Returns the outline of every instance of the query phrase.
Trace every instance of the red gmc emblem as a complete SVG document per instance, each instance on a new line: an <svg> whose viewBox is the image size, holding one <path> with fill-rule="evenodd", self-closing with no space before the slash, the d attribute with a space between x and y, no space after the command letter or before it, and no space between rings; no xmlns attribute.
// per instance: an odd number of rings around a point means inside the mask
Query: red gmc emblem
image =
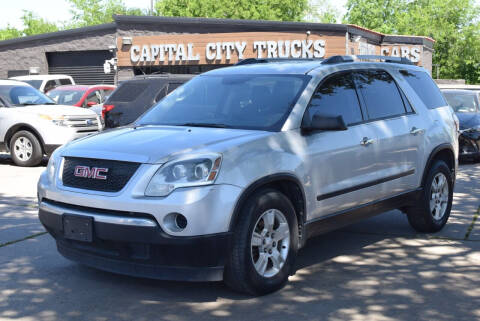
<svg viewBox="0 0 480 321"><path fill-rule="evenodd" d="M76 166L74 170L74 176L78 177L89 178L93 179L106 180L107 178L108 177L104 174L107 173L109 169L107 168L102 168L83 166Z"/></svg>

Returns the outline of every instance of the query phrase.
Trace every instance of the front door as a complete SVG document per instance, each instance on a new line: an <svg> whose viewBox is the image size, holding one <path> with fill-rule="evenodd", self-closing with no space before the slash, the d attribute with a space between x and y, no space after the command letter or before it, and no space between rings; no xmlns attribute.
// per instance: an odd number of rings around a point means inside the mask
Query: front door
<svg viewBox="0 0 480 321"><path fill-rule="evenodd" d="M379 152L376 144L375 129L370 123L366 123L359 101L359 97L353 79L352 72L348 71L335 74L329 77L321 83L314 94L304 117L310 117L315 113L332 116L341 115L347 125L348 129L343 131L325 131L315 132L304 136L307 152L305 159L306 172L310 174L305 183L311 185L310 191L313 191L316 206L309 212L307 220L311 220L364 204L376 200L378 193L378 185L370 184L375 180L376 162Z"/></svg>

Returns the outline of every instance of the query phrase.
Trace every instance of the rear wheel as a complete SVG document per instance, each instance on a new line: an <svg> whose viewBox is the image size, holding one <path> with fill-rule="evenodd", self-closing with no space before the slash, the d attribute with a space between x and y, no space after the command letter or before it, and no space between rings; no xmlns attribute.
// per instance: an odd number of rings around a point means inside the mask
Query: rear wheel
<svg viewBox="0 0 480 321"><path fill-rule="evenodd" d="M294 208L289 199L283 194L271 189L266 189L256 193L248 199L240 215L239 221L234 231L232 251L226 265L224 278L227 285L237 291L255 295L267 294L283 287L287 281L289 275L293 273L294 266L298 245L298 226Z"/></svg>
<svg viewBox="0 0 480 321"><path fill-rule="evenodd" d="M10 142L10 151L12 159L16 165L21 166L27 167L39 165L42 160L43 153L41 145L39 141L35 135L28 131L23 130L18 132L14 134Z"/></svg>
<svg viewBox="0 0 480 321"><path fill-rule="evenodd" d="M453 197L453 179L451 171L444 161L437 160L429 170L427 177L424 184L422 196L417 205L406 209L409 222L414 229L420 232L436 232L442 229L448 220L451 209Z"/></svg>

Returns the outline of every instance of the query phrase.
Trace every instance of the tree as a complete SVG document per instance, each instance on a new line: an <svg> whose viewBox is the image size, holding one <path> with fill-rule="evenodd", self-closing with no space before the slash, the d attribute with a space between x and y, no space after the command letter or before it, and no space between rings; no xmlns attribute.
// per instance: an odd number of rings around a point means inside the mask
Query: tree
<svg viewBox="0 0 480 321"><path fill-rule="evenodd" d="M26 36L38 34L58 31L59 27L55 24L39 17L34 14L33 12L25 10L23 15L21 19L25 27L22 31L22 35Z"/></svg>
<svg viewBox="0 0 480 321"><path fill-rule="evenodd" d="M3 29L0 29L0 41L7 40L7 39L16 38L22 36L22 32L19 30L9 25L7 25L7 27Z"/></svg>
<svg viewBox="0 0 480 321"><path fill-rule="evenodd" d="M55 24L39 17L34 14L33 12L25 10L21 18L24 28L22 29L17 29L9 25L5 28L0 30L0 40L5 40L19 37L51 32L58 31L59 29Z"/></svg>
<svg viewBox="0 0 480 321"><path fill-rule="evenodd" d="M411 1L403 0L348 0L345 21L384 33L426 36L431 37L436 41L434 47L433 63L440 65L440 77L445 78L465 78L469 83L480 82L480 75L478 71L480 64L480 55L479 10L475 5L474 0L415 0Z"/></svg>
<svg viewBox="0 0 480 321"><path fill-rule="evenodd" d="M235 1L227 0L159 0L156 4L156 14L164 16L195 17L215 18L238 19L267 20L294 21L298 21L303 20L308 8L308 0L272 0L268 1L262 0L239 0Z"/></svg>
<svg viewBox="0 0 480 321"><path fill-rule="evenodd" d="M117 14L128 15L144 15L148 13L137 8L127 8L122 0L68 0L72 7L71 12L73 17L72 22L68 27L80 27L113 22L113 15Z"/></svg>
<svg viewBox="0 0 480 321"><path fill-rule="evenodd" d="M340 19L340 14L339 10L336 6L331 3L336 0L310 0L307 14L305 20L308 21L324 23L337 23Z"/></svg>

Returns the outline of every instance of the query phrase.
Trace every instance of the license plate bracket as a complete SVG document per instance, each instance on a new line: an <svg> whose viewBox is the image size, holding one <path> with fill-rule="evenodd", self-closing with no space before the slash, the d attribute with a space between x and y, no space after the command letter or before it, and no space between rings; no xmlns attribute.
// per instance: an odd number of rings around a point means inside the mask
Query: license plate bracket
<svg viewBox="0 0 480 321"><path fill-rule="evenodd" d="M67 239L86 242L93 242L93 217L84 216L68 214L63 214L63 223L64 237Z"/></svg>

